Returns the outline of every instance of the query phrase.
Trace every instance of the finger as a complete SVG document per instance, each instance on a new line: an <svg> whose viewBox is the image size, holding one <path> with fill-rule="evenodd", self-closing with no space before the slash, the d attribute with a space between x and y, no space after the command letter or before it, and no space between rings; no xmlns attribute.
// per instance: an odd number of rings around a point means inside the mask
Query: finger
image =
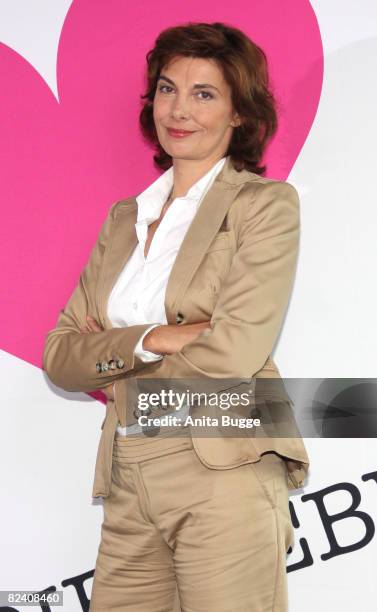
<svg viewBox="0 0 377 612"><path fill-rule="evenodd" d="M94 320L91 316L87 315L86 320L87 320L87 324L90 325L91 325L95 323L95 318Z"/></svg>
<svg viewBox="0 0 377 612"><path fill-rule="evenodd" d="M102 327L97 323L97 321L88 315L87 317L88 323L88 324L93 331L102 331Z"/></svg>
<svg viewBox="0 0 377 612"><path fill-rule="evenodd" d="M102 329L97 323L93 323L95 324L92 324L92 330L96 332L98 332L102 331Z"/></svg>

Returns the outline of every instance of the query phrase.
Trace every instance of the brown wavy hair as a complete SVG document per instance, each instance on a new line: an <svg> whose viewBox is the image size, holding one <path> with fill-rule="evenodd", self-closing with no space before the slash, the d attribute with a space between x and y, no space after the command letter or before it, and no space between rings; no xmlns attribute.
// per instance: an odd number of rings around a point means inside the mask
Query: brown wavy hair
<svg viewBox="0 0 377 612"><path fill-rule="evenodd" d="M277 130L276 102L269 86L267 59L264 51L240 30L220 22L211 23L188 23L183 25L167 28L160 33L155 42L155 46L146 54L147 66L147 89L140 99L145 100L139 116L139 123L143 137L154 146L156 153L153 157L155 163L162 169L167 170L172 164L172 158L161 146L158 139L153 117L153 102L156 90L158 77L163 67L172 59L178 56L194 57L215 59L222 69L224 77L230 87L233 108L241 117L241 125L233 129L232 137L225 155L229 155L236 170L246 169L257 174L263 174L267 167L259 165L268 142Z"/></svg>

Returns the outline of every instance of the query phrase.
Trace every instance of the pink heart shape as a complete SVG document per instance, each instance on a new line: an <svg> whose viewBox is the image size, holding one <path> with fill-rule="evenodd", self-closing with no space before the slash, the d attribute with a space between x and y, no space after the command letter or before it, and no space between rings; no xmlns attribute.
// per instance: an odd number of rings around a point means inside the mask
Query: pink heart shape
<svg viewBox="0 0 377 612"><path fill-rule="evenodd" d="M163 7L151 0L128 5L122 0L109 0L104 3L82 0L73 2L67 15L60 39L57 65L59 104L41 76L21 56L5 45L0 45L0 78L2 82L0 108L2 161L1 166L1 190L4 203L0 245L2 278L1 321L1 348L41 368L45 334L55 325L59 311L65 304L76 283L110 205L117 200L138 193L160 174L153 166L152 151L142 142L138 129L139 97L144 91L145 56L162 28L190 21L221 21L241 28L266 51L269 61L272 84L280 105L280 128L265 157L270 178L286 179L307 137L315 116L320 96L323 73L323 52L318 24L310 3L305 0L292 0L288 3L272 0L261 3L239 0L224 3L193 0L186 6L173 0L165 0Z"/></svg>

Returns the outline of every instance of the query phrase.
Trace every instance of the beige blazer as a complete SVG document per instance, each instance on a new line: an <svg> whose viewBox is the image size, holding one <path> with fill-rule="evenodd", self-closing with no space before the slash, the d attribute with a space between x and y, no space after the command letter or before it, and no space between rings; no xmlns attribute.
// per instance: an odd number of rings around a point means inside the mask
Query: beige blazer
<svg viewBox="0 0 377 612"><path fill-rule="evenodd" d="M138 243L134 225L137 218L137 203L135 197L124 199L112 205L77 285L66 305L60 312L55 328L48 332L43 355L43 366L52 383L66 390L89 392L114 383L115 400L108 400L97 454L92 495L107 497L110 491L113 440L118 420L124 427L127 411L127 425L131 414L127 405L127 388L130 377L145 378L280 378L279 371L271 356L285 313L292 288L298 252L300 219L298 194L288 182L267 179L246 170L236 171L229 156L204 198L183 240L168 280L165 299L166 318L169 324L186 324L211 319L211 329L206 330L179 351L157 362L146 364L134 355L134 346L150 323L121 328L113 328L107 316L107 300L120 272ZM259 460L262 453L268 450L276 451L286 459L288 487L292 489L301 487L308 472L309 460L301 435L294 437L225 438L193 436L194 449L203 463L212 469L224 469ZM88 313L103 326L103 332L81 333ZM289 405L290 397L281 395L284 406Z"/></svg>

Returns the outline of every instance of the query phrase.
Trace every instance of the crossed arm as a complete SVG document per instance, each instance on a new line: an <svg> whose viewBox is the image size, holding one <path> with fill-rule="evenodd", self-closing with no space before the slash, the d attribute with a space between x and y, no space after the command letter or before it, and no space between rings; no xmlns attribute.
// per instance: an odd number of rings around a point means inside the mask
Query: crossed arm
<svg viewBox="0 0 377 612"><path fill-rule="evenodd" d="M209 325L177 351L167 354L158 362L145 364L133 352L140 337L144 334L150 323L82 334L89 314L95 319L94 294L103 257L116 217L118 202L112 206L77 286L64 309L60 313L56 327L47 334L43 358L44 369L55 384L69 391L89 391L122 384L122 379L133 371L137 377L172 378L176 376L191 378L206 376L216 378L251 377L262 368L273 349L281 326L292 286L297 259L299 240L299 200L296 190L287 182L272 181L265 183L251 183L250 197L243 223L238 235L238 249L233 258L229 272L224 281ZM163 349L164 340L161 330L160 326L152 329L145 339L144 348L160 353L158 339ZM96 371L96 363L111 360L124 362L123 367L100 372Z"/></svg>
<svg viewBox="0 0 377 612"><path fill-rule="evenodd" d="M143 343L139 349L139 354L141 359L146 363L151 363L160 359L166 354L172 354L180 350L184 345L193 340L205 329L209 327L210 323L209 321L182 326L174 325L155 325L151 331L147 331L143 339ZM102 328L95 319L88 315L87 318L87 326L82 331L82 333L101 332ZM111 384L101 389L108 399L114 399L114 383ZM142 353L147 354L147 359L144 361L145 357ZM155 327L160 328L154 332ZM141 344L139 339L138 345Z"/></svg>
<svg viewBox="0 0 377 612"><path fill-rule="evenodd" d="M185 343L194 339L209 322L194 324L183 327L176 325L164 325L158 326L159 331L158 336L154 335L153 345L144 343L151 333L146 333L152 327L150 323L106 330L101 327L95 315L95 293L105 252L111 239L111 234L119 205L117 201L110 209L87 263L82 272L78 283L66 305L60 312L55 328L49 331L46 337L43 355L43 367L52 382L57 386L69 391L80 391L87 392L101 389L108 397L113 398L112 386L115 381L122 378L132 370L136 372L154 362L145 359L142 350L134 350L140 345L139 340L143 339L142 348L163 355L179 350ZM105 369L96 366L110 363L113 368Z"/></svg>

